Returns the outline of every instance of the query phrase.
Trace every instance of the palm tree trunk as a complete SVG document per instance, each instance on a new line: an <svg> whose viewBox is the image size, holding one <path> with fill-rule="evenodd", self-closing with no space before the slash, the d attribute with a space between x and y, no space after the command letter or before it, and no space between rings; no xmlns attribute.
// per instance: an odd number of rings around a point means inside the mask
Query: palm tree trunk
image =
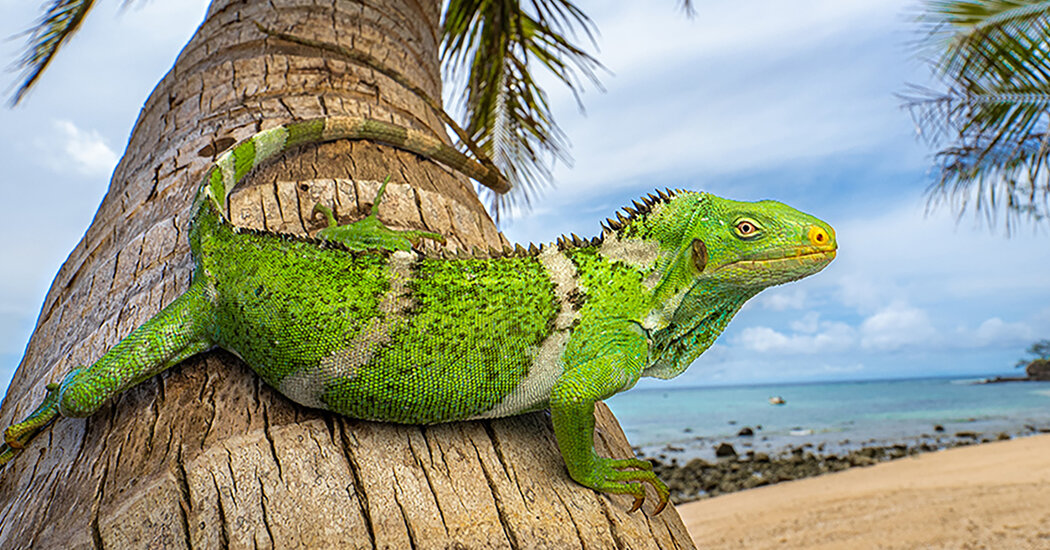
<svg viewBox="0 0 1050 550"><path fill-rule="evenodd" d="M369 423L298 406L267 386L233 355L217 352L199 355L123 394L89 419L60 419L5 468L0 479L0 548L214 548L218 547L325 548L482 548L497 547L676 548L693 546L673 507L652 519L643 513L627 514L631 498L601 496L569 480L545 414L426 427ZM437 57L440 0L214 0L202 25L145 104L95 220L59 272L44 303L35 332L0 411L4 425L25 415L41 398L46 383L58 380L70 367L91 362L188 287L192 267L186 235L189 204L218 139L243 139L259 130L295 119L338 114L364 115L445 135L442 124L420 98L381 72L327 50L265 36L256 25L368 53L438 99L441 83ZM501 238L464 177L412 154L366 142L343 142L306 147L259 171L231 201L231 218L238 224L303 235L322 226L309 215L315 201L334 201L344 220L361 216L383 178L393 176L380 216L387 224L442 232L458 247L499 245ZM631 451L612 415L599 409L599 453L628 457Z"/></svg>

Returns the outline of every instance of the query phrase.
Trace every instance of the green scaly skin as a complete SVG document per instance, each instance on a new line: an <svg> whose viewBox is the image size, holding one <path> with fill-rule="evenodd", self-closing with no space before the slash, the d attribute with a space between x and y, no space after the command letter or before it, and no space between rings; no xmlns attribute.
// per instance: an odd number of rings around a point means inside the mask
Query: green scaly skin
<svg viewBox="0 0 1050 550"><path fill-rule="evenodd" d="M407 136L405 129L354 119L322 119L297 123L260 133L219 158L208 174L194 203L190 237L195 269L189 290L111 349L93 365L71 370L27 419L6 429L0 460L6 462L55 416L89 416L113 396L196 353L220 346L238 355L268 383L298 403L361 419L419 424L508 416L550 407L558 445L573 480L599 491L634 495L634 511L644 503L646 483L658 493L657 514L667 504L668 492L645 460L598 457L593 447L594 403L633 386L641 376L673 378L709 347L745 301L763 289L817 273L836 256L835 232L826 223L775 201L737 202L694 191L659 192L629 206L594 240L561 237L556 245L511 249L453 258L418 253L406 245L434 235L408 232L397 235L371 216L354 225L325 228L319 240L234 228L221 214L229 193L252 167L299 144L338 139L376 139L377 132L349 131L382 126L384 135ZM448 153L417 146L416 138L382 140L462 169Z"/></svg>

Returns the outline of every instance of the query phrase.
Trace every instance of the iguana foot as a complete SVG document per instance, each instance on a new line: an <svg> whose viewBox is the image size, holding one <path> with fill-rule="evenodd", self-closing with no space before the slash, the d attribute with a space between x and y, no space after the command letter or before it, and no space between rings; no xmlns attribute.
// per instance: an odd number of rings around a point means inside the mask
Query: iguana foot
<svg viewBox="0 0 1050 550"><path fill-rule="evenodd" d="M361 251L372 249L409 251L424 239L428 239L444 243L445 239L441 234L415 230L392 230L377 219L378 207L390 179L389 175L381 186L373 203L371 213L364 219L346 225L338 225L330 208L317 203L312 211L325 215L329 225L317 233L317 237L340 243L352 250Z"/></svg>
<svg viewBox="0 0 1050 550"><path fill-rule="evenodd" d="M624 459L612 459L596 457L597 461L591 469L588 475L575 479L580 483L599 491L618 494L632 494L636 499L629 513L640 509L645 499L645 483L650 484L658 495L658 501L654 510L653 514L659 514L665 507L669 498L669 489L652 471L653 465L648 461L634 458Z"/></svg>
<svg viewBox="0 0 1050 550"><path fill-rule="evenodd" d="M59 414L60 385L53 383L47 385L48 392L41 404L28 416L22 421L12 425L4 430L4 444L0 445L0 465L4 464L12 458L37 434Z"/></svg>

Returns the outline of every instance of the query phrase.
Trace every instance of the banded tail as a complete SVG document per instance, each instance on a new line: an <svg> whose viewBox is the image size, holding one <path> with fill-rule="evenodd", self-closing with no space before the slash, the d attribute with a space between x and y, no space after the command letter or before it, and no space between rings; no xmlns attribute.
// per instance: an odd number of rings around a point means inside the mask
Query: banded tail
<svg viewBox="0 0 1050 550"><path fill-rule="evenodd" d="M322 143L341 139L372 140L415 153L442 163L499 193L506 193L511 187L506 178L493 167L486 167L429 134L377 120L344 116L333 116L303 120L261 131L223 153L209 170L197 194L191 213L191 220L196 217L204 201L209 200L217 213L225 212L226 200L247 173L264 162L294 147L312 143Z"/></svg>

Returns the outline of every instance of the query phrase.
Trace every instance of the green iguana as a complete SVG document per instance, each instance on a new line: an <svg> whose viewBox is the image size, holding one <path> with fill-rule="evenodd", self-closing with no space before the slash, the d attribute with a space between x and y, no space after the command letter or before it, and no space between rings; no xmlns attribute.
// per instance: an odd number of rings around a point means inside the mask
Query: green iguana
<svg viewBox="0 0 1050 550"><path fill-rule="evenodd" d="M765 288L820 272L836 255L835 235L829 224L775 201L737 202L698 192L661 191L637 201L606 224L597 238L561 237L556 244L451 257L417 252L409 244L434 234L393 232L375 220L376 208L363 222L326 229L318 240L234 227L223 214L229 193L253 167L295 146L339 139L376 139L441 161L475 178L499 186L501 179L438 141L389 124L353 118L332 117L293 123L263 131L223 154L209 170L192 207L190 241L195 267L190 288L90 366L72 369L58 384L49 384L42 404L23 421L6 428L0 463L8 461L56 416L86 417L115 395L193 355L219 346L234 353L271 385L296 402L359 419L424 424L506 416L550 408L557 442L572 479L592 489L635 496L634 511L644 502L646 482L658 492L657 514L665 506L669 493L646 460L598 457L593 447L594 403L632 387L641 376L673 378L709 347L744 302Z"/></svg>

